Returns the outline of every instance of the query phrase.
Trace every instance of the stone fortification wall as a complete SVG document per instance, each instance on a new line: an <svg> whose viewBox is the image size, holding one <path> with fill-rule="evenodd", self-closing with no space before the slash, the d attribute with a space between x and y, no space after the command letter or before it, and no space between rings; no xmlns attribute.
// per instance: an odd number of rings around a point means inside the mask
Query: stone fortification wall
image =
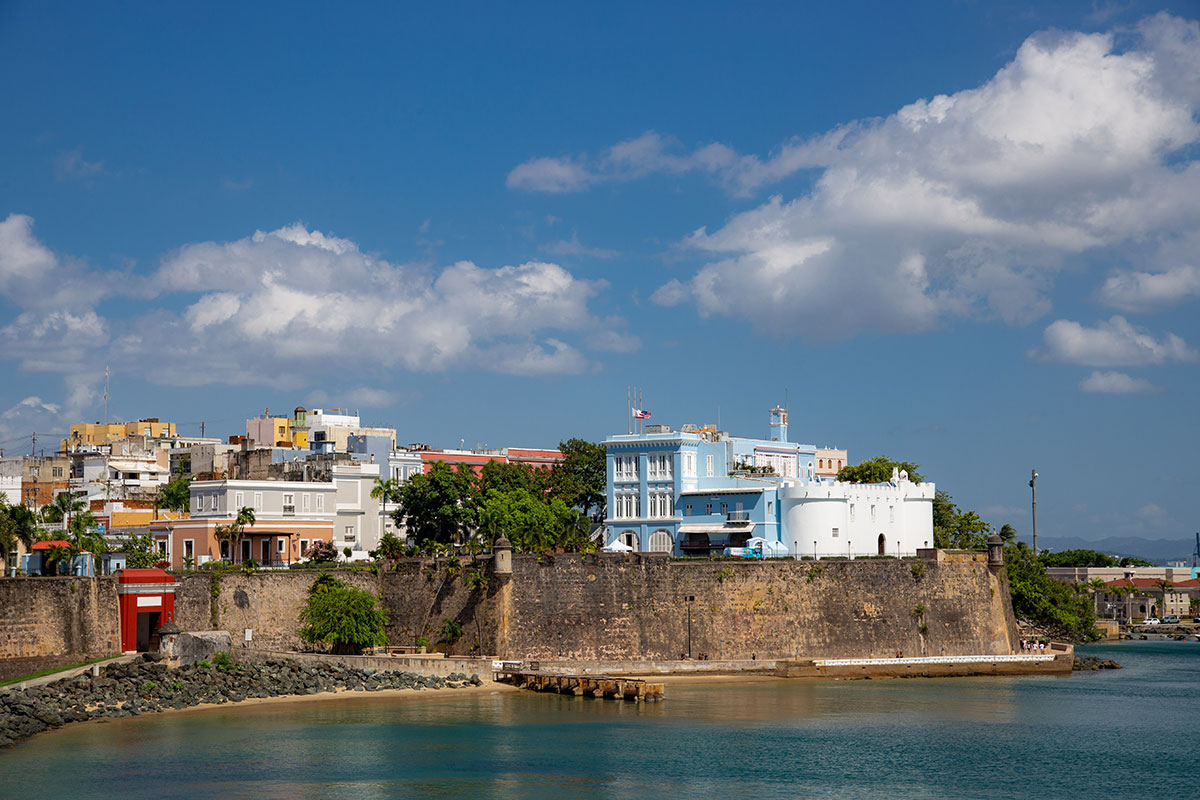
<svg viewBox="0 0 1200 800"><path fill-rule="evenodd" d="M407 560L378 575L367 572L338 572L340 578L378 595L388 614L387 634L392 645L411 645L423 634L436 643L443 620L452 619L462 626L462 637L449 649L452 654L487 653L507 658L615 660L673 660L688 651L688 612L691 607L691 655L707 654L712 660L990 654L1011 653L1016 634L1007 584L975 556L955 557L940 561L877 559L849 561L674 561L664 556L611 554L591 556L514 556L512 578L505 582L492 573L488 558L477 565L489 577L485 589L470 591L464 577L474 567L465 561L455 575L427 560ZM227 575L220 579L216 621L212 615L211 576L201 574L182 577L177 594L178 623L186 630L228 629L239 647L246 628L254 629L252 648L285 649L297 647L298 614L316 573L306 571Z"/></svg>
<svg viewBox="0 0 1200 800"><path fill-rule="evenodd" d="M77 657L113 654L120 651L118 602L115 578L40 577L0 579L0 659L40 659L47 664L67 662Z"/></svg>
<svg viewBox="0 0 1200 800"><path fill-rule="evenodd" d="M608 659L673 659L688 651L688 605L691 609L692 653L718 659L989 654L1011 653L1015 632L1006 582L989 571L985 562L973 558L949 561L895 560L740 562L671 561L664 557L603 555L582 560L577 556L556 556L550 564L532 557L514 557L511 605L507 627L507 657Z"/></svg>
<svg viewBox="0 0 1200 800"><path fill-rule="evenodd" d="M252 630L251 647L267 649L291 649L300 647L298 617L317 572L305 571L260 572L249 575L237 572L220 575L202 572L180 576L176 597L176 622L184 630L229 630L235 648L246 646L245 629ZM378 594L378 579L372 572L336 572L337 577L350 585ZM214 597L214 582L218 591Z"/></svg>
<svg viewBox="0 0 1200 800"><path fill-rule="evenodd" d="M712 661L887 656L1002 654L1012 652L1017 633L1006 581L973 555L940 560L772 561L673 561L665 556L613 554L560 556L514 556L512 577L504 581L492 572L490 558L464 564L455 575L427 560L402 560L393 571L336 573L340 579L378 595L389 616L387 634L392 645L412 645L423 633L436 643L442 622L449 618L462 626L462 637L447 649L456 656L481 653L513 659L567 659L596 661L675 660L688 651L688 616L691 612L691 655L706 654ZM0 579L0 658L115 652L119 645L115 579ZM215 576L201 571L178 578L175 621L186 631L228 630L236 647L283 650L299 647L298 615L316 574L310 570ZM486 587L471 591L464 578L476 567L488 576ZM251 643L245 643L244 629L253 630Z"/></svg>

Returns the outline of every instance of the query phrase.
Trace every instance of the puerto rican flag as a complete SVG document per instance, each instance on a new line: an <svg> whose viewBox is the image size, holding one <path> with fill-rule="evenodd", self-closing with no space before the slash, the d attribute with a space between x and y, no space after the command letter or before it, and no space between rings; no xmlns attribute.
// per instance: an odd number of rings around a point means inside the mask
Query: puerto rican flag
<svg viewBox="0 0 1200 800"><path fill-rule="evenodd" d="M634 419L651 419L651 412L641 409L634 409L632 413Z"/></svg>

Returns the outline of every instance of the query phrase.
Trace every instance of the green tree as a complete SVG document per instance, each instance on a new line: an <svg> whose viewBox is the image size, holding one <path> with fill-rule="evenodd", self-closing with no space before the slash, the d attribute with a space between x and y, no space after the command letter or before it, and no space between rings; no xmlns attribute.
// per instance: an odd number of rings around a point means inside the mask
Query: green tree
<svg viewBox="0 0 1200 800"><path fill-rule="evenodd" d="M188 510L190 506L190 490L191 476L180 473L166 484L159 488L154 503L155 508L178 512L183 512Z"/></svg>
<svg viewBox="0 0 1200 800"><path fill-rule="evenodd" d="M891 480L893 468L907 472L910 480L915 483L924 482L924 476L918 471L919 465L908 462L892 460L885 455L881 455L854 465L848 465L839 470L837 477L839 481L851 483L885 483Z"/></svg>
<svg viewBox="0 0 1200 800"><path fill-rule="evenodd" d="M123 539L119 546L126 556L126 565L130 568L143 568L152 567L160 558L152 533L147 533L140 535L132 535Z"/></svg>
<svg viewBox="0 0 1200 800"><path fill-rule="evenodd" d="M481 469L476 484L476 491L480 497L492 490L506 491L521 489L537 494L546 492L548 485L548 471L538 470L527 464L519 463L506 463L493 460L486 463Z"/></svg>
<svg viewBox="0 0 1200 800"><path fill-rule="evenodd" d="M607 492L606 452L603 445L576 438L560 442L559 449L565 456L563 461L554 465L549 477L551 495L563 501L567 506L579 509L596 521L602 520L605 516Z"/></svg>
<svg viewBox="0 0 1200 800"><path fill-rule="evenodd" d="M1015 544L1017 540L1017 530L1011 525L1005 522L998 531L998 534L1004 544L1009 545Z"/></svg>
<svg viewBox="0 0 1200 800"><path fill-rule="evenodd" d="M398 500L399 484L395 479L384 479L376 478L370 493L371 497L380 501L379 522L379 531L382 538L384 532L384 508L386 504Z"/></svg>
<svg viewBox="0 0 1200 800"><path fill-rule="evenodd" d="M0 497L0 557L7 567L10 554L22 544L27 551L37 539L38 532L35 514L27 507L20 505L13 506L8 504L5 498Z"/></svg>
<svg viewBox="0 0 1200 800"><path fill-rule="evenodd" d="M300 638L310 645L325 644L335 653L359 654L367 647L382 645L387 641L385 630L387 617L377 598L365 590L358 589L323 574L314 582L307 600L300 613Z"/></svg>
<svg viewBox="0 0 1200 800"><path fill-rule="evenodd" d="M445 544L461 541L475 523L474 474L468 465L459 465L456 469L443 462L434 462L429 472L412 476L400 489L400 506L392 515L398 525L406 525L410 536L423 548L434 542Z"/></svg>
<svg viewBox="0 0 1200 800"><path fill-rule="evenodd" d="M1058 552L1045 551L1039 554L1039 559L1044 566L1049 567L1113 567L1118 566L1117 560L1101 552L1088 549L1075 549Z"/></svg>
<svg viewBox="0 0 1200 800"><path fill-rule="evenodd" d="M228 543L230 557L230 561L234 561L238 557L235 555L237 546L244 535L244 531L247 526L253 527L256 523L255 513L251 507L241 507L235 518L230 523L217 526L214 531L215 537L220 541Z"/></svg>
<svg viewBox="0 0 1200 800"><path fill-rule="evenodd" d="M493 489L483 498L480 509L480 519L486 519L490 529L503 533L511 542L515 551L539 553L558 547L565 547L568 542L574 540L579 513L557 498L550 498L548 503L544 495L535 494L525 489L515 489L503 492Z"/></svg>
<svg viewBox="0 0 1200 800"><path fill-rule="evenodd" d="M75 515L82 513L86 508L86 504L70 492L62 492L54 496L53 501L42 510L43 518L48 522L54 523L65 522L68 526Z"/></svg>
<svg viewBox="0 0 1200 800"><path fill-rule="evenodd" d="M1058 634L1077 641L1092 641L1100 636L1095 627L1095 613L1090 598L1075 593L1069 585L1050 579L1045 567L1022 542L1015 546L1005 548L1005 560L1014 612L1017 616L1054 630Z"/></svg>

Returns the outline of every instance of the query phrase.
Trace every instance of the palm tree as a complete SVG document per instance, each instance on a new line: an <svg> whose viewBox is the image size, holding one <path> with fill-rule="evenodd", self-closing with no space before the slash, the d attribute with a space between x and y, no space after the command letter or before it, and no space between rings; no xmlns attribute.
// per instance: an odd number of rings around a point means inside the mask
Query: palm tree
<svg viewBox="0 0 1200 800"><path fill-rule="evenodd" d="M256 515L251 507L241 507L234 520L226 525L218 525L214 532L215 537L221 542L229 543L230 562L235 560L234 554L236 546L243 537L244 529L247 525L252 526L256 525Z"/></svg>
<svg viewBox="0 0 1200 800"><path fill-rule="evenodd" d="M1173 584L1168 579L1161 579L1156 581L1155 580L1155 585L1162 593L1162 607L1159 614L1166 615L1167 601L1167 592L1173 588Z"/></svg>
<svg viewBox="0 0 1200 800"><path fill-rule="evenodd" d="M28 551L37 539L36 515L24 505L10 506L4 498L0 497L0 558L8 568L9 554L17 550L19 545L23 545Z"/></svg>
<svg viewBox="0 0 1200 800"><path fill-rule="evenodd" d="M65 522L68 529L73 516L84 511L86 507L84 503L73 494L69 492L63 492L56 495L51 503L42 510L43 517L49 522Z"/></svg>
<svg viewBox="0 0 1200 800"><path fill-rule="evenodd" d="M399 492L399 483L393 478L384 479L376 478L370 494L372 498L380 500L379 538L381 539L384 533L384 517L386 504L396 500Z"/></svg>

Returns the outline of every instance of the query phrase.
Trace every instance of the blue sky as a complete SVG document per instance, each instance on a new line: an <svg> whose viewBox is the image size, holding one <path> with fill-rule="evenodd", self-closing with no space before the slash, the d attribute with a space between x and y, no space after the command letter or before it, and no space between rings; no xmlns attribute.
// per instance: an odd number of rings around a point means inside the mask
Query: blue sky
<svg viewBox="0 0 1200 800"><path fill-rule="evenodd" d="M852 461L883 453L917 462L961 504L1028 534L1028 470L1039 469L1039 534L1098 538L1120 534L1181 538L1197 529L1200 495L1189 488L1198 442L1200 251L1200 7L1195 3L960 3L760 4L533 6L501 11L483 4L415 11L392 4L123 5L0 3L0 444L10 452L102 415L103 367L112 368L111 418L160 417L225 437L265 407L352 406L370 423L394 425L401 441L537 446L624 430L626 386L640 385L656 423L716 422L735 434L766 434L767 408L788 398L793 439L849 448Z"/></svg>

